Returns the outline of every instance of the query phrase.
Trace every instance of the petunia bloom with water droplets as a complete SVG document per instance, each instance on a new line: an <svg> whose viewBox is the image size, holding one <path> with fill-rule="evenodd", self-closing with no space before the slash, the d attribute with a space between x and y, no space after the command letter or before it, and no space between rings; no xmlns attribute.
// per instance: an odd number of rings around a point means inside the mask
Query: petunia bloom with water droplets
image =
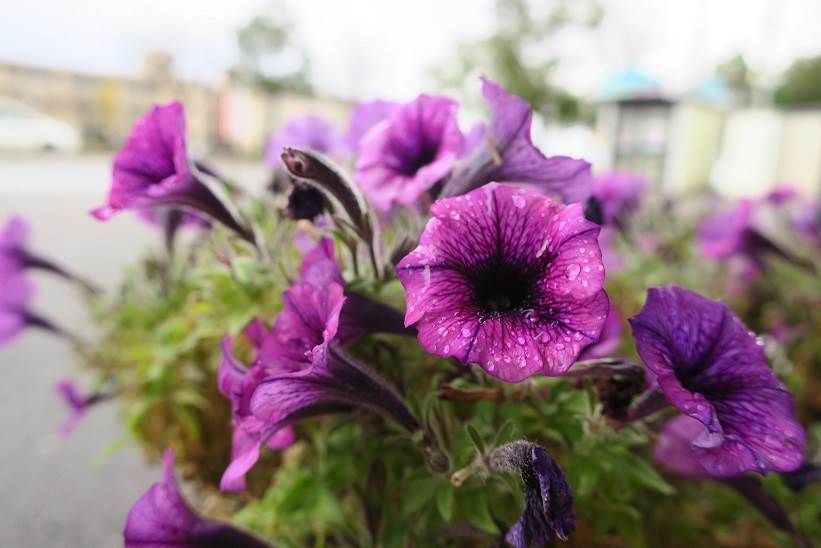
<svg viewBox="0 0 821 548"><path fill-rule="evenodd" d="M225 225L247 240L253 239L248 229L242 226L226 204L205 181L206 174L195 167L188 156L185 132L186 123L183 105L179 102L172 102L166 105L155 105L150 112L136 122L123 147L117 154L114 160L112 181L106 204L92 211L92 215L101 220L107 220L116 213L123 210L162 206L171 206L194 210Z"/></svg>
<svg viewBox="0 0 821 548"><path fill-rule="evenodd" d="M496 448L488 457L490 468L496 471L517 472L521 475L525 500L525 507L520 519L506 532L505 541L516 548L527 548L532 545L541 546L551 545L555 539L567 540L575 529L577 519L573 509L573 498L571 489L559 464L540 446L524 441L518 441Z"/></svg>
<svg viewBox="0 0 821 548"><path fill-rule="evenodd" d="M482 92L490 110L490 122L485 130L483 138L464 159L443 190L442 197L461 195L491 181L528 184L543 193L559 197L567 203L586 200L590 196L592 179L590 164L583 160L560 156L547 157L534 145L531 138L532 110L526 101L519 97L510 94L500 85L486 78L482 78ZM477 143L474 136L469 143Z"/></svg>
<svg viewBox="0 0 821 548"><path fill-rule="evenodd" d="M124 544L126 548L160 548L164 547L185 548L219 547L244 548L269 548L268 544L230 525L205 518L194 512L189 506L178 487L173 468L174 456L170 450L166 450L164 457L163 481L152 485L133 506L128 513L124 533Z"/></svg>
<svg viewBox="0 0 821 548"><path fill-rule="evenodd" d="M747 471L759 472L795 470L802 462L805 433L795 417L792 396L767 365L762 340L755 337L724 304L707 299L690 290L675 285L649 289L646 303L639 314L630 319L639 354L668 400L683 413L699 421L703 427L691 445L694 457L711 476L731 476Z"/></svg>
<svg viewBox="0 0 821 548"><path fill-rule="evenodd" d="M563 374L574 362L583 348L598 340L608 309L608 298L602 287L605 274L597 239L599 227L584 218L582 204L561 205L535 192L510 186L490 183L463 196L439 200L431 208L432 215L421 236L419 246L398 263L397 274L406 291L406 325L417 324L419 341L428 352L443 356L452 356L467 364L476 363L491 375L508 382L517 382L536 374L555 376Z"/></svg>
<svg viewBox="0 0 821 548"><path fill-rule="evenodd" d="M408 205L414 203L423 193L448 176L462 151L464 137L458 126L456 102L446 97L422 94L414 100L399 107L390 113L387 118L369 131L360 143L355 178L357 183L367 195L371 203L378 209L387 210L396 204Z"/></svg>

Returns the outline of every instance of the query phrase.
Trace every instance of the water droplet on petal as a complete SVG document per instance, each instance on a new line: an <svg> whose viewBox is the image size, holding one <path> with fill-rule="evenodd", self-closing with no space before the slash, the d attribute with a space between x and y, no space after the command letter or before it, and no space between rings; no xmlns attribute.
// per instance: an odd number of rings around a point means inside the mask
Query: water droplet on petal
<svg viewBox="0 0 821 548"><path fill-rule="evenodd" d="M571 264L566 267L565 274L568 280L575 280L578 276L582 268L577 264Z"/></svg>
<svg viewBox="0 0 821 548"><path fill-rule="evenodd" d="M515 207L519 208L523 208L525 205L526 201L524 197L518 194L514 194L512 197L512 201Z"/></svg>
<svg viewBox="0 0 821 548"><path fill-rule="evenodd" d="M469 327L464 327L461 331L462 336L465 337L469 337L473 334L473 330Z"/></svg>

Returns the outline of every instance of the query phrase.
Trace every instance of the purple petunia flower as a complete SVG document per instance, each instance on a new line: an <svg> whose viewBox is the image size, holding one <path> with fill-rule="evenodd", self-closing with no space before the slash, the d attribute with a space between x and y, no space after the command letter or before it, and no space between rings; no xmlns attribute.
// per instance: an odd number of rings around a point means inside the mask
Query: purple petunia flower
<svg viewBox="0 0 821 548"><path fill-rule="evenodd" d="M699 421L687 415L679 415L666 422L660 431L658 439L654 448L654 459L656 463L678 476L691 479L705 479L710 477L695 455L692 445L693 441L701 435L704 430L704 425Z"/></svg>
<svg viewBox="0 0 821 548"><path fill-rule="evenodd" d="M328 361L325 357L331 340L344 343L368 332L396 332L402 328L401 315L393 308L353 293L345 296L344 281L335 257L332 240L324 238L304 257L298 281L283 293L283 306L270 332L259 320L246 327L245 333L256 349L256 356L251 366L247 368L234 357L230 336L223 341L223 358L218 379L220 391L231 401L233 428L232 461L221 479L221 490L240 491L244 489L244 476L256 462L263 444L274 450L290 446L294 441L294 433L286 422L271 419L267 409L262 419L252 410L251 397L260 384L292 374L299 376L309 369L319 370ZM371 376L362 382L371 382ZM337 359L330 367L338 365ZM322 364L318 369L313 364Z"/></svg>
<svg viewBox="0 0 821 548"><path fill-rule="evenodd" d="M768 192L764 198L766 202L775 205L781 205L791 201L798 197L799 193L796 188L788 185L781 185L773 188Z"/></svg>
<svg viewBox="0 0 821 548"><path fill-rule="evenodd" d="M551 544L556 538L566 541L575 529L577 519L573 509L573 498L571 489L559 464L540 446L524 441L517 441L495 449L488 458L491 469L498 471L517 472L521 474L525 499L525 507L520 519L506 532L505 541L516 548L527 548L532 545L542 546Z"/></svg>
<svg viewBox="0 0 821 548"><path fill-rule="evenodd" d="M608 298L602 287L605 273L597 240L599 227L584 218L581 204L566 206L555 203L540 194L520 188L490 183L463 196L439 200L431 208L432 217L422 233L419 246L398 263L397 274L406 291L407 308L405 325L417 324L419 341L426 350L437 355L455 357L464 363L477 363L491 375L508 382L517 382L536 374L561 375L572 365L584 347L598 340L608 309Z"/></svg>
<svg viewBox="0 0 821 548"><path fill-rule="evenodd" d="M264 444L274 450L285 449L294 443L295 437L292 428L271 429L252 415L249 404L253 391L262 379L276 370L270 360L265 360L269 365L265 365L260 355L261 344L269 334L263 323L257 321L246 327L246 335L252 342L257 350L257 356L250 368L246 367L235 358L230 337L225 337L222 344L223 359L218 374L218 386L221 393L231 401L233 434L231 462L221 478L220 489L227 492L239 492L245 490L245 474L258 461L260 448Z"/></svg>
<svg viewBox="0 0 821 548"><path fill-rule="evenodd" d="M62 380L56 386L56 392L69 409L69 416L63 423L60 428L61 435L68 436L75 428L85 414L88 408L87 398L81 395L77 384L69 380Z"/></svg>
<svg viewBox="0 0 821 548"><path fill-rule="evenodd" d="M615 306L611 300L605 321L597 341L584 348L578 358L581 360L601 358L609 356L616 351L619 346L622 332L622 326L618 309Z"/></svg>
<svg viewBox="0 0 821 548"><path fill-rule="evenodd" d="M316 115L309 115L290 119L278 130L272 135L268 143L266 155L268 166L276 167L281 165L281 154L286 147L306 148L333 157L338 157L346 155L346 145L343 134L336 125L324 118Z"/></svg>
<svg viewBox="0 0 821 548"><path fill-rule="evenodd" d="M490 181L528 184L545 193L560 196L566 203L586 200L590 195L592 179L589 162L562 156L546 157L532 142L530 134L533 112L525 100L509 94L500 85L482 77L482 93L490 108L491 121L484 136L484 144L475 147L443 189L442 196L447 197L464 194Z"/></svg>
<svg viewBox="0 0 821 548"><path fill-rule="evenodd" d="M746 471L791 471L801 464L806 434L795 418L791 394L767 366L762 342L754 336L726 306L719 302L709 300L689 290L674 286L649 289L646 303L639 314L630 319L639 354L668 400L683 413L699 421L704 426L691 445L695 458L709 474L715 476L731 476Z"/></svg>
<svg viewBox="0 0 821 548"><path fill-rule="evenodd" d="M164 457L163 481L155 484L134 504L127 516L124 532L125 548L160 548L164 547L187 548L218 547L245 548L268 548L268 544L230 525L205 518L195 513L188 505L179 489L173 472L174 456L170 450L166 450Z"/></svg>
<svg viewBox="0 0 821 548"><path fill-rule="evenodd" d="M135 124L125 144L114 159L113 176L106 205L92 211L93 216L101 220L106 220L120 210L164 206L171 206L194 210L222 223L250 242L254 239L246 227L241 226L236 217L225 204L204 181L203 173L194 167L188 156L185 134L185 113L182 103L173 102L163 106L156 106Z"/></svg>
<svg viewBox="0 0 821 548"><path fill-rule="evenodd" d="M348 129L345 138L348 148L353 154L357 153L360 144L365 135L375 126L381 122L398 108L400 104L395 102L382 100L375 100L367 102L360 102L355 105L351 113Z"/></svg>
<svg viewBox="0 0 821 548"><path fill-rule="evenodd" d="M794 214L792 220L793 227L802 235L809 240L821 246L821 202L817 201L810 201L801 205Z"/></svg>
<svg viewBox="0 0 821 548"><path fill-rule="evenodd" d="M16 338L24 329L30 325L30 315L28 311L29 304L34 294L34 288L20 272L4 274L0 273L0 347L4 346Z"/></svg>
<svg viewBox="0 0 821 548"><path fill-rule="evenodd" d="M593 194L600 203L605 224L612 224L622 222L625 216L638 209L642 195L646 186L645 180L637 175L619 172L612 172L597 176L593 183Z"/></svg>
<svg viewBox="0 0 821 548"><path fill-rule="evenodd" d="M750 222L753 211L753 202L747 198L739 201L737 206L733 209L728 211L722 211L705 219L700 226L698 232L699 249L705 257L717 259L725 259L735 255L748 254L754 251L752 247Z"/></svg>
<svg viewBox="0 0 821 548"><path fill-rule="evenodd" d="M458 126L457 113L458 104L449 98L422 94L416 99L397 108L384 120L367 133L360 143L355 178L374 206L382 210L388 210L396 203L406 205L413 203L424 193L447 176L462 152L464 138Z"/></svg>

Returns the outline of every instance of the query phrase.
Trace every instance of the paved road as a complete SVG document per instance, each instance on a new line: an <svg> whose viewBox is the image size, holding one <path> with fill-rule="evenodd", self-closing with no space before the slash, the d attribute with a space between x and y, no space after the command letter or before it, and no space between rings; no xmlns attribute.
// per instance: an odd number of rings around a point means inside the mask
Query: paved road
<svg viewBox="0 0 821 548"><path fill-rule="evenodd" d="M116 403L96 407L68 439L61 439L56 433L65 411L52 393L55 382L74 373L69 349L61 342L40 333L30 332L0 351L0 433L0 548L110 548L122 545L121 532L127 510L136 499L160 474L159 469L150 469L143 464L139 453L133 446L102 459L107 444L125 433L118 423ZM156 233L127 214L102 224L91 219L86 212L102 200L109 180L109 158L102 156L65 157L51 156L12 157L0 155L0 224L12 213L22 214L33 226L33 245L37 250L79 271L109 288L117 284L122 268L150 245L159 245ZM35 277L38 289L35 309L60 323L82 329L88 325L75 293L63 283L39 272ZM262 165L231 162L217 165L250 186L260 186L266 173Z"/></svg>

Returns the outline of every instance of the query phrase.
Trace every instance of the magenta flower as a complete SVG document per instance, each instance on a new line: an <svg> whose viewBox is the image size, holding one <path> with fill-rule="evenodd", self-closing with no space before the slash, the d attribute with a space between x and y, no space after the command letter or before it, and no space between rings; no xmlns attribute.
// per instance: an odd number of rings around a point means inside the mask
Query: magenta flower
<svg viewBox="0 0 821 548"><path fill-rule="evenodd" d="M56 392L69 409L69 416L63 423L60 428L61 435L67 436L75 429L77 425L84 416L88 408L87 398L81 394L76 383L69 380L63 380L58 383L56 387Z"/></svg>
<svg viewBox="0 0 821 548"><path fill-rule="evenodd" d="M565 206L525 189L491 183L462 196L439 200L431 208L432 217L422 233L419 246L398 263L397 274L406 291L406 325L417 324L419 342L432 354L455 357L464 363L477 363L491 375L508 382L517 382L536 374L555 376L563 374L574 362L584 347L598 340L608 309L608 298L603 289L604 271L597 239L599 227L584 218L581 204Z"/></svg>
<svg viewBox="0 0 821 548"><path fill-rule="evenodd" d="M155 484L134 504L127 516L124 532L124 543L126 548L199 548L208 547L255 548L268 548L268 544L230 525L205 518L194 512L188 505L179 489L173 472L174 456L170 450L166 450L164 457L163 481Z"/></svg>
<svg viewBox="0 0 821 548"><path fill-rule="evenodd" d="M541 546L551 545L556 538L566 541L575 529L577 519L573 509L573 498L571 489L559 464L540 446L523 441L517 441L495 449L488 458L492 470L521 473L525 498L525 507L520 519L506 532L505 541L516 548L527 548L532 545Z"/></svg>
<svg viewBox="0 0 821 548"><path fill-rule="evenodd" d="M369 130L381 122L397 109L400 105L396 102L381 100L376 100L368 102L360 102L355 105L351 113L348 129L345 139L349 150L353 153L357 153L360 143Z"/></svg>
<svg viewBox="0 0 821 548"><path fill-rule="evenodd" d="M34 295L34 288L21 273L4 274L0 272L0 347L4 346L16 338L24 329L30 325L30 315L28 311L28 306Z"/></svg>
<svg viewBox="0 0 821 548"><path fill-rule="evenodd" d="M316 115L308 115L300 117L294 117L289 120L272 135L268 143L266 155L268 165L275 168L281 164L281 155L286 147L306 148L333 157L338 157L346 155L346 144L342 133L337 126L326 119Z"/></svg>
<svg viewBox="0 0 821 548"><path fill-rule="evenodd" d="M731 476L746 471L791 471L801 464L806 434L795 418L792 396L767 365L761 341L755 337L725 305L705 298L689 290L674 286L649 289L646 303L639 314L630 319L639 355L670 402L683 413L699 421L704 426L691 445L695 458L711 476Z"/></svg>
<svg viewBox="0 0 821 548"><path fill-rule="evenodd" d="M289 421L273 420L267 408L262 419L253 408L250 398L262 383L276 384L290 373L303 380L308 369L320 372L327 362L326 356L330 342L335 340L342 344L368 332L401 330L401 317L395 309L351 292L346 298L343 278L336 261L332 240L323 237L315 248L304 257L298 281L283 293L283 307L270 331L259 320L246 327L245 333L256 349L256 357L249 368L234 357L230 336L223 341L223 358L218 379L220 391L231 401L233 432L232 459L221 480L221 489L225 491L242 491L245 487L244 476L258 460L260 448L265 445L274 450L285 448L293 444L295 437ZM277 397L271 397L259 405L287 408ZM361 366L345 362L342 366L356 369L359 380L365 369ZM328 367L337 367L340 360L334 360ZM366 375L364 382L369 383L374 379ZM335 368L329 375L334 376L338 372Z"/></svg>
<svg viewBox="0 0 821 548"><path fill-rule="evenodd" d="M253 241L250 232L238 222L236 217L205 182L203 173L194 167L188 155L185 134L185 115L183 105L176 101L163 106L156 106L135 124L125 144L115 157L112 181L106 205L97 208L91 212L97 219L106 220L120 210L164 206L170 206L193 210L222 223L247 240Z"/></svg>
<svg viewBox="0 0 821 548"><path fill-rule="evenodd" d="M698 232L699 249L705 257L717 259L725 259L735 255L754 253L754 242L751 236L751 218L753 211L753 202L747 198L739 201L737 206L731 210L719 212L705 219L700 226Z"/></svg>
<svg viewBox="0 0 821 548"><path fill-rule="evenodd" d="M597 176L593 183L593 194L599 202L602 210L604 224L617 224L623 221L626 216L638 209L646 184L645 180L637 175L619 172L612 172Z"/></svg>
<svg viewBox="0 0 821 548"><path fill-rule="evenodd" d="M545 193L558 196L568 203L586 200L590 194L592 179L589 162L562 156L546 157L532 142L530 133L532 120L532 109L523 99L509 94L502 87L488 79L482 77L482 93L490 108L491 120L481 146L476 146L444 188L441 196L446 197L464 194L490 181L528 184Z"/></svg>
<svg viewBox="0 0 821 548"><path fill-rule="evenodd" d="M795 188L788 185L781 185L771 189L766 195L764 199L771 204L778 205L784 204L793 200L799 196L799 192Z"/></svg>
<svg viewBox="0 0 821 548"><path fill-rule="evenodd" d="M457 103L447 97L423 95L397 108L382 122L371 130L360 143L355 178L357 183L367 195L371 203L378 209L387 210L397 203L407 205L415 202L423 193L448 176L462 151L464 137L459 129L457 117Z"/></svg>
<svg viewBox="0 0 821 548"><path fill-rule="evenodd" d="M249 369L235 358L230 337L225 337L222 346L223 359L218 374L218 386L221 393L228 398L231 403L233 432L231 462L221 478L220 489L227 492L240 492L245 490L245 475L258 460L260 449L263 444L274 450L284 449L294 444L295 436L292 428L271 429L252 415L250 408L250 398L258 383L267 375L277 370L264 366L259 353L264 338L268 335L260 321L246 328L246 336L251 339L257 351L257 357ZM254 331L261 331L260 336L255 336Z"/></svg>

